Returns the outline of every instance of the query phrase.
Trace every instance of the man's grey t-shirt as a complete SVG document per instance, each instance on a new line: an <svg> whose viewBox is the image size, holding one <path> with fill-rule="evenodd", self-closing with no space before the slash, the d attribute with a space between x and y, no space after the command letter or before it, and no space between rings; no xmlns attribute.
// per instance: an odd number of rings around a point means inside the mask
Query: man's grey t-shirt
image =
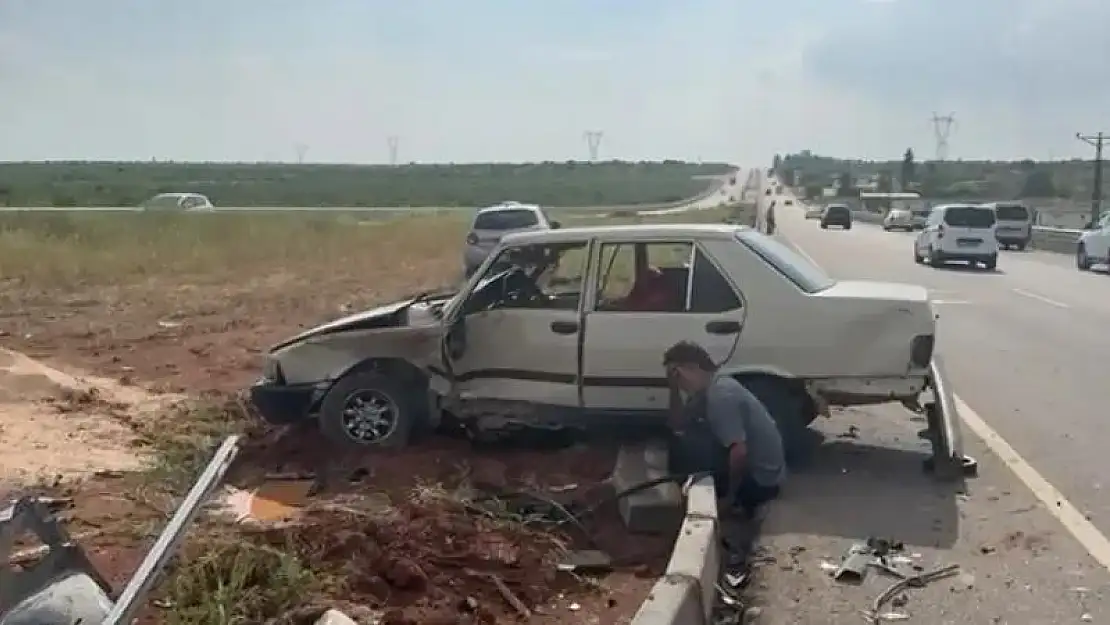
<svg viewBox="0 0 1110 625"><path fill-rule="evenodd" d="M747 472L758 485L769 487L779 486L787 476L782 439L777 425L761 401L738 381L726 375L717 375L706 390L706 419L720 441L726 449L737 443L745 443L747 450Z"/></svg>

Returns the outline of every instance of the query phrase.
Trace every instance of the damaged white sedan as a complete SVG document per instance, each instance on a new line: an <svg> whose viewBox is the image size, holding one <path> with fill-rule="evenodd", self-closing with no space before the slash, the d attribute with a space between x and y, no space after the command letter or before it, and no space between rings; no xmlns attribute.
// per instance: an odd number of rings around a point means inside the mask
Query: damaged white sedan
<svg viewBox="0 0 1110 625"><path fill-rule="evenodd" d="M603 421L637 423L666 416L670 393L660 358L667 347L683 339L698 342L714 356L722 371L740 379L767 404L789 442L830 405L852 405L899 401L913 407L931 382L936 318L925 287L866 281L837 281L786 245L747 227L723 224L664 224L575 228L508 235L460 291L448 294L427 294L324 324L291 338L269 350L263 376L251 389L252 402L267 422L286 423L315 419L329 438L348 445L404 446L415 432L436 426L445 412L476 431L586 426Z"/></svg>

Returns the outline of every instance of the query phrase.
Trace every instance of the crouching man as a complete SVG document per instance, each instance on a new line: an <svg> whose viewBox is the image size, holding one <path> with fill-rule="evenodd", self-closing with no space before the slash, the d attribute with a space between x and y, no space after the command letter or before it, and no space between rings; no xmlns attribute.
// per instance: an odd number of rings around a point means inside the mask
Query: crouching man
<svg viewBox="0 0 1110 625"><path fill-rule="evenodd" d="M663 360L672 389L671 429L673 434L672 457L677 469L684 472L712 471L719 497L751 519L760 505L777 497L786 476L785 456L781 436L776 424L762 403L736 379L717 372L717 368L706 350L695 343L683 341L666 350ZM689 399L683 404L674 400L676 389L686 393Z"/></svg>

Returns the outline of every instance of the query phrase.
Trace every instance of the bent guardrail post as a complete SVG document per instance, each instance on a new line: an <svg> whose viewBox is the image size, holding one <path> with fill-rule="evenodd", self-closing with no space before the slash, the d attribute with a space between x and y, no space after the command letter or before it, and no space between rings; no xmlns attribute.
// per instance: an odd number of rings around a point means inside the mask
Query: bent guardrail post
<svg viewBox="0 0 1110 625"><path fill-rule="evenodd" d="M164 568L177 549L186 532L207 499L222 480L239 450L239 436L229 436L223 441L202 473L193 485L119 597L103 625L129 625L144 602L146 596L153 586L157 576Z"/></svg>
<svg viewBox="0 0 1110 625"><path fill-rule="evenodd" d="M930 380L935 396L934 401L927 409L927 417L933 450L932 469L937 478L946 480L957 479L965 476L971 461L964 453L959 414L955 404L955 400L941 357L934 354L930 367Z"/></svg>

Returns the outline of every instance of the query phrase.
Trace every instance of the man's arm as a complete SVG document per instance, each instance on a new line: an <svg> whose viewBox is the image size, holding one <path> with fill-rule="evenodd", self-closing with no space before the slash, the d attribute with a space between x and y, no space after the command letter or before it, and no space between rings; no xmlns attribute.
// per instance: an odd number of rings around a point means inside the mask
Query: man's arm
<svg viewBox="0 0 1110 625"><path fill-rule="evenodd" d="M708 422L719 439L728 450L729 477L731 486L739 484L744 472L747 454L744 403L734 394L729 392L729 385L715 384L708 388L706 414Z"/></svg>

